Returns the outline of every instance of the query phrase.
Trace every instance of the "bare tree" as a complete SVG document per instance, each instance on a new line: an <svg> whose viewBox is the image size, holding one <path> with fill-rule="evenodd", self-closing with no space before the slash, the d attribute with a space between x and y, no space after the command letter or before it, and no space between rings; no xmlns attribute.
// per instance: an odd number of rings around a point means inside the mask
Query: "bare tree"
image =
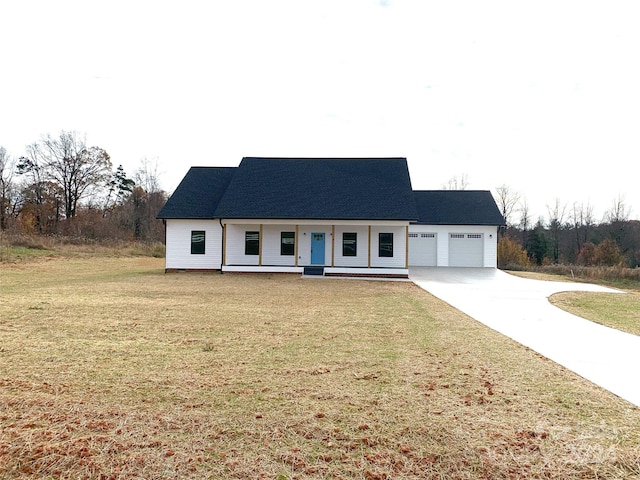
<svg viewBox="0 0 640 480"><path fill-rule="evenodd" d="M45 234L56 233L58 225L61 215L60 210L62 202L61 200L59 186L53 182L49 181L42 181L44 182L27 183L22 187L20 192L21 200L20 216L21 220L21 230L25 232Z"/></svg>
<svg viewBox="0 0 640 480"><path fill-rule="evenodd" d="M453 177L448 180L448 182L442 185L442 189L447 190L466 190L469 184L467 174L461 174Z"/></svg>
<svg viewBox="0 0 640 480"><path fill-rule="evenodd" d="M59 190L48 182L44 166L40 164L35 145L34 144L27 147L26 151L27 155L20 157L16 166L16 171L18 175L23 175L26 179L21 186L21 196L23 203L23 210L21 213L24 221L26 216L31 219L29 223L39 233L44 233L50 224L55 224L59 219ZM52 211L55 212L54 218L51 218ZM53 211L49 206L54 205Z"/></svg>
<svg viewBox="0 0 640 480"><path fill-rule="evenodd" d="M611 209L606 212L604 217L605 221L612 224L617 223L624 222L628 221L631 213L631 209L626 205L624 195L620 195L613 200Z"/></svg>
<svg viewBox="0 0 640 480"><path fill-rule="evenodd" d="M530 208L526 198L522 198L519 203L520 222L520 226L522 230L522 244L526 246L528 241L528 233L531 228L531 217Z"/></svg>
<svg viewBox="0 0 640 480"><path fill-rule="evenodd" d="M156 218L158 213L166 201L167 196L160 186L160 179L158 171L158 162L157 157L151 160L145 157L141 160L141 164L134 175L135 185L124 204L125 216L125 223L131 228L136 239L160 241L164 238L164 228L162 222Z"/></svg>
<svg viewBox="0 0 640 480"><path fill-rule="evenodd" d="M497 196L496 201L497 205L503 216L507 225L511 225L511 217L520 199L520 195L508 186L504 184L496 188L496 192Z"/></svg>
<svg viewBox="0 0 640 480"><path fill-rule="evenodd" d="M135 171L134 178L136 185L140 186L144 191L150 194L162 191L160 184L160 175L158 169L158 158L148 159L147 157L143 157L140 162L140 167Z"/></svg>
<svg viewBox="0 0 640 480"><path fill-rule="evenodd" d="M80 137L77 132L63 132L56 139L49 134L27 148L28 156L21 158L20 170L24 173L37 173L38 181L48 180L58 185L64 208L65 217L70 219L76 215L78 205L81 199L90 192L98 188L102 188L111 176L111 163L110 158L106 151L98 147L87 147L85 139Z"/></svg>
<svg viewBox="0 0 640 480"><path fill-rule="evenodd" d="M588 201L586 204L575 202L572 211L570 214L572 224L575 231L577 251L579 253L582 247L588 240L589 234L595 223L593 206Z"/></svg>
<svg viewBox="0 0 640 480"><path fill-rule="evenodd" d="M5 148L0 145L0 230L6 230L10 220L15 214L18 205L13 177L15 162L8 154Z"/></svg>
<svg viewBox="0 0 640 480"><path fill-rule="evenodd" d="M627 243L626 238L629 225L629 220L631 209L627 206L623 195L620 195L614 199L611 209L606 212L604 217L605 223L608 223L609 234L614 241L619 245L623 245ZM628 248L625 248L625 254Z"/></svg>

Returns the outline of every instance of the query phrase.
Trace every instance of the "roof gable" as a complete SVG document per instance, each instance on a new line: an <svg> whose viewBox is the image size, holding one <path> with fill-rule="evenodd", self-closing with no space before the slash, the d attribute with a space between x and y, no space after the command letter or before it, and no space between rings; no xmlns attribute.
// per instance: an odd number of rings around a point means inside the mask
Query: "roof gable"
<svg viewBox="0 0 640 480"><path fill-rule="evenodd" d="M489 191L479 190L425 190L413 192L418 213L418 224L443 225L491 225L500 226L505 224L504 219L497 206L493 197Z"/></svg>
<svg viewBox="0 0 640 480"><path fill-rule="evenodd" d="M215 218L215 211L237 167L191 167L185 176L159 213L157 218L164 219L182 219Z"/></svg>
<svg viewBox="0 0 640 480"><path fill-rule="evenodd" d="M226 218L327 219L414 220L418 218L413 198L406 158L269 158L245 157L235 173L216 210L216 217Z"/></svg>

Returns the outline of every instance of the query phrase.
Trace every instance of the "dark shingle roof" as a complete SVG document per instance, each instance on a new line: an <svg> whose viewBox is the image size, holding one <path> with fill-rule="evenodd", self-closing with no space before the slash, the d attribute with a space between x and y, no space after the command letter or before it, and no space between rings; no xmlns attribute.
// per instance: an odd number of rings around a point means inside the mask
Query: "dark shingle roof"
<svg viewBox="0 0 640 480"><path fill-rule="evenodd" d="M414 191L414 197L418 212L418 224L441 225L491 225L500 226L506 224L497 206L493 197L489 191L469 190L430 190L428 191Z"/></svg>
<svg viewBox="0 0 640 480"><path fill-rule="evenodd" d="M157 216L161 219L182 219L215 218L215 211L237 167L191 167L183 179Z"/></svg>
<svg viewBox="0 0 640 480"><path fill-rule="evenodd" d="M443 225L504 225L504 221L490 192L465 190L412 191L406 158L298 158L267 158L245 157L239 167L192 167L157 216L162 219L252 218L340 220L410 220L420 224Z"/></svg>
<svg viewBox="0 0 640 480"><path fill-rule="evenodd" d="M267 158L245 157L235 173L216 210L216 217L226 218L329 219L357 220L362 219L413 220L418 219L413 198L406 158L369 158L365 159L343 158Z"/></svg>

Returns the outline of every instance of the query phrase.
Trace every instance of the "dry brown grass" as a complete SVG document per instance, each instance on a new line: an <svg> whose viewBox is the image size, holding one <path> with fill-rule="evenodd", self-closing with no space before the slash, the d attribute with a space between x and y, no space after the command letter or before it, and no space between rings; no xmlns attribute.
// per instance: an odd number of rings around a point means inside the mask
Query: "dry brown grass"
<svg viewBox="0 0 640 480"><path fill-rule="evenodd" d="M83 257L0 265L0 478L89 478L104 479L199 478L339 478L346 479L437 478L469 479L484 478L640 478L640 410L474 321L411 284L328 279L310 280L294 276L194 274L162 275L162 259L144 258Z"/></svg>
<svg viewBox="0 0 640 480"><path fill-rule="evenodd" d="M563 292L550 296L551 303L574 314L603 325L636 335L640 335L640 291L627 291L625 295L615 295L604 293L570 292Z"/></svg>
<svg viewBox="0 0 640 480"><path fill-rule="evenodd" d="M613 295L609 293L603 293L572 291L556 293L549 298L550 303L564 310L591 321L631 334L640 335L640 283L622 277L616 280L590 280L625 291L625 295ZM574 280L570 277L538 272L509 272L515 275L538 280L565 281L589 281L584 278Z"/></svg>
<svg viewBox="0 0 640 480"><path fill-rule="evenodd" d="M132 256L151 256L162 259L165 255L165 246L159 242L146 242L127 240L105 240L97 241L84 238L57 236L45 236L10 234L0 231L0 263L22 263L40 259L46 257L50 258L59 257L74 258L92 256L109 256L113 257Z"/></svg>
<svg viewBox="0 0 640 480"><path fill-rule="evenodd" d="M640 291L640 268L630 268L619 266L606 267L565 265L549 265L545 266L530 267L532 269L525 271L510 271L512 274L525 277L546 280L583 282L596 283L622 289Z"/></svg>

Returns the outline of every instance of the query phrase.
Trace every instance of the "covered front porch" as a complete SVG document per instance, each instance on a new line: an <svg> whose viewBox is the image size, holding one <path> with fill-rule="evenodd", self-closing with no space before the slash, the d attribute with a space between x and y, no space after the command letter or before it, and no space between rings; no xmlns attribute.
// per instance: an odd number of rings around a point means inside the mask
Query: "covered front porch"
<svg viewBox="0 0 640 480"><path fill-rule="evenodd" d="M304 273L306 267L313 267L323 275L330 276L377 276L408 277L408 222L386 222L337 220L333 222L305 220L243 220L223 220L223 253L222 272L235 272Z"/></svg>

